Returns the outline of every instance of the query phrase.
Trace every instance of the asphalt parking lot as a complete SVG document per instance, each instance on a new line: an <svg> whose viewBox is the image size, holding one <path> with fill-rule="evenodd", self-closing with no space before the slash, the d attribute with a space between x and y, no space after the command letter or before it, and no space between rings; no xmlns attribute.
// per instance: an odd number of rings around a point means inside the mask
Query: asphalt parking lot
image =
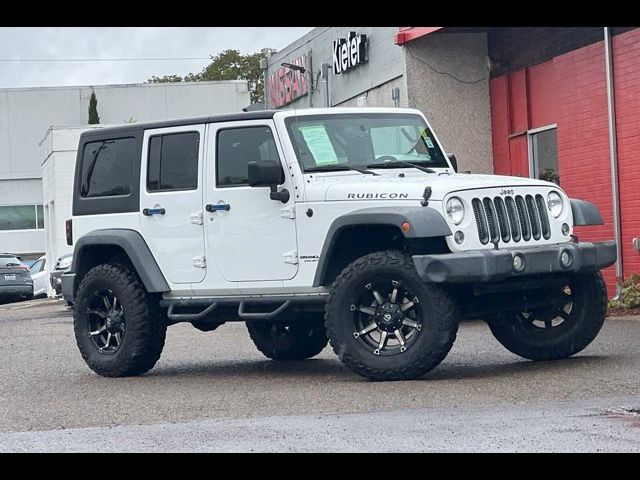
<svg viewBox="0 0 640 480"><path fill-rule="evenodd" d="M422 379L408 382L371 382L350 373L328 348L312 361L281 363L266 360L253 346L243 324L226 324L214 332L202 333L186 323L170 327L163 356L153 370L142 377L117 379L99 377L86 367L77 350L73 334L71 312L60 300L40 300L0 306L0 451L407 451L640 451L640 317L609 319L595 342L575 358L554 362L529 362L509 353L494 340L485 324L476 322L462 324L455 345L445 362Z"/></svg>

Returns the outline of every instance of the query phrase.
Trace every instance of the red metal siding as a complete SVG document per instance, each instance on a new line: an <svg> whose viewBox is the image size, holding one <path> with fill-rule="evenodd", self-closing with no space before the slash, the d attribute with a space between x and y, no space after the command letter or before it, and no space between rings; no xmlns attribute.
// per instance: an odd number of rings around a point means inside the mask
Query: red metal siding
<svg viewBox="0 0 640 480"><path fill-rule="evenodd" d="M491 112L492 132L492 141L494 168L495 174L502 175L511 175L511 171L508 138L510 134L509 127L509 114L507 84L507 76L491 79L490 84Z"/></svg>
<svg viewBox="0 0 640 480"><path fill-rule="evenodd" d="M518 133L526 131L529 127L528 112L527 85L527 74L526 70L520 70L509 75L508 79L510 107L510 133Z"/></svg>
<svg viewBox="0 0 640 480"><path fill-rule="evenodd" d="M529 124L531 129L547 126L556 123L556 84L554 63L550 61L528 68L528 76L527 80L529 119Z"/></svg>

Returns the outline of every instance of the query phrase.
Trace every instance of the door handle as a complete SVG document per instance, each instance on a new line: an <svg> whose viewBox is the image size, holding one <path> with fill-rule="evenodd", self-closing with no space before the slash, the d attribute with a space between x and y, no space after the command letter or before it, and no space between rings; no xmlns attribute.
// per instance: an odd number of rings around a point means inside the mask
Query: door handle
<svg viewBox="0 0 640 480"><path fill-rule="evenodd" d="M142 213L146 216L159 215L164 215L166 212L165 208L145 208Z"/></svg>
<svg viewBox="0 0 640 480"><path fill-rule="evenodd" d="M230 204L207 204L205 208L207 212L222 211L229 211L230 209Z"/></svg>

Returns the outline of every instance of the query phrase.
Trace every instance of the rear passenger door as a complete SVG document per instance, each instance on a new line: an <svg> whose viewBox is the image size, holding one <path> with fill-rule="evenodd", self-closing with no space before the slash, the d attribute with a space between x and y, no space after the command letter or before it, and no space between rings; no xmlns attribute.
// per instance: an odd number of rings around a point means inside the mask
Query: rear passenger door
<svg viewBox="0 0 640 480"><path fill-rule="evenodd" d="M140 203L140 217L141 231L162 271L169 282L178 284L202 282L206 272L204 258L205 253L202 208L203 194L202 170L205 138L203 125L184 126L147 130L144 135L141 168Z"/></svg>

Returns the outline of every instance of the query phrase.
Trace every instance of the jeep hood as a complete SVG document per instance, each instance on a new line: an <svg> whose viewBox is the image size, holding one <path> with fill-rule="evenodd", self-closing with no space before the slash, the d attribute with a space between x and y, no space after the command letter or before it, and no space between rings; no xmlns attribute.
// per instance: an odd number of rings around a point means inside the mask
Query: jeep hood
<svg viewBox="0 0 640 480"><path fill-rule="evenodd" d="M308 175L304 175L309 182L305 184L307 201L355 201L378 200L421 200L426 186L431 187L432 191L431 199L435 201L442 200L450 192L463 190L502 187L534 186L559 187L549 182L528 178L493 175L467 174L455 174L437 173L429 174L412 170L394 169L392 173L388 171L378 171L378 176L353 172L336 172ZM404 173L404 177L399 176Z"/></svg>

